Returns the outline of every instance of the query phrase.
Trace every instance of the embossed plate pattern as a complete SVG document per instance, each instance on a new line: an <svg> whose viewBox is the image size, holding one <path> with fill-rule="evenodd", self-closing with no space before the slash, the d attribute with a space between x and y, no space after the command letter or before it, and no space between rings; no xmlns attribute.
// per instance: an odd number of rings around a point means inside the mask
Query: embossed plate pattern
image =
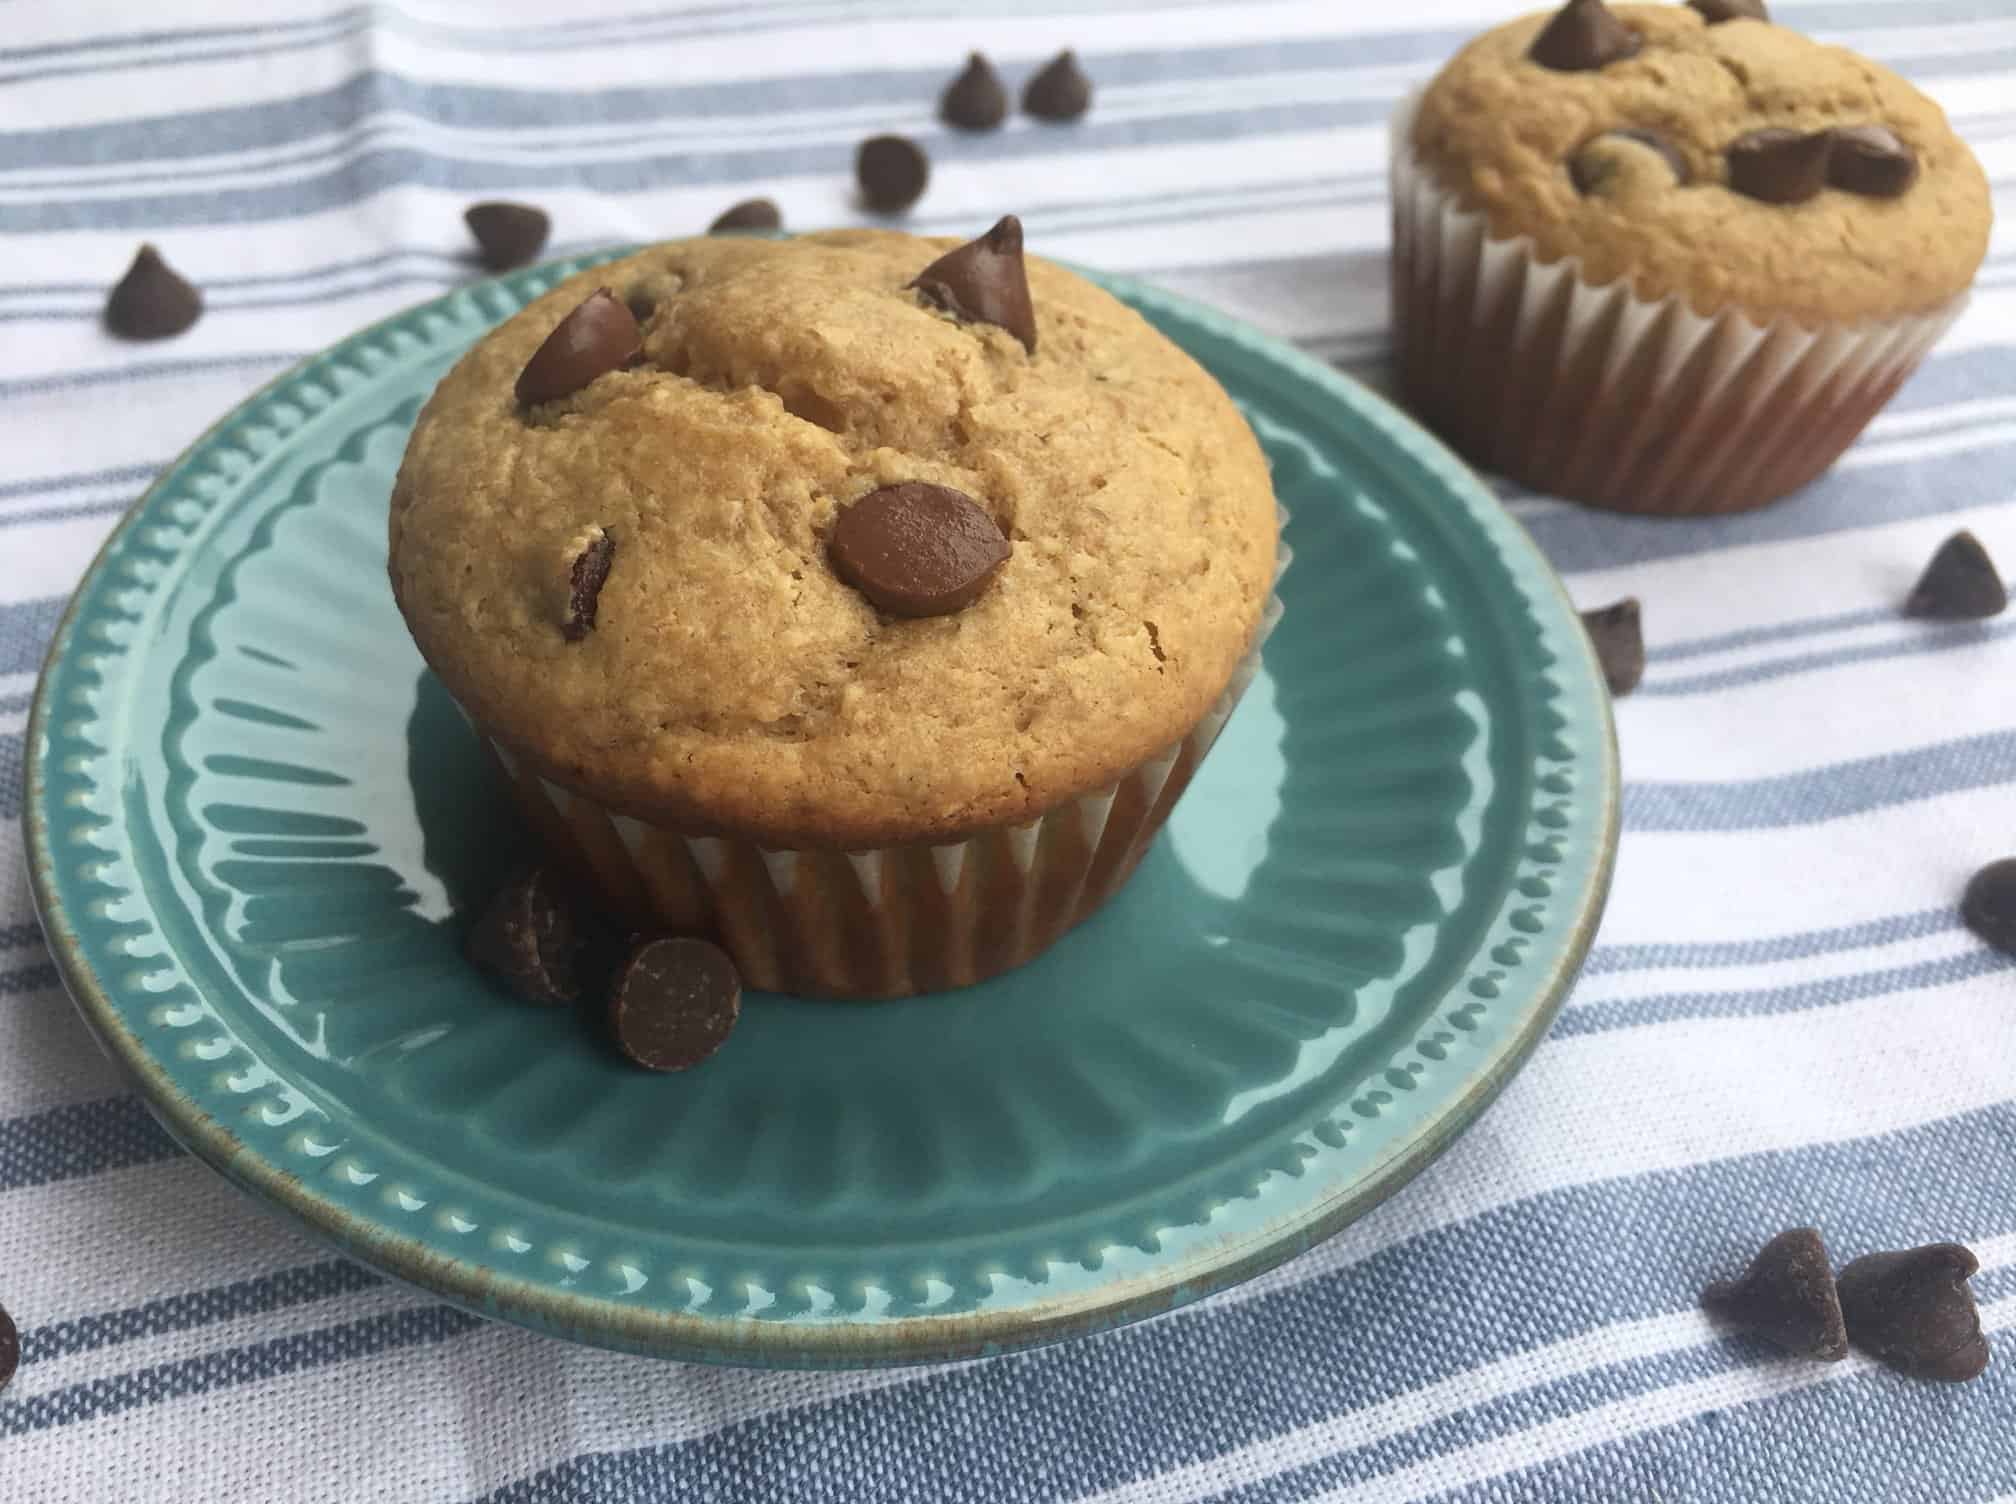
<svg viewBox="0 0 2016 1504"><path fill-rule="evenodd" d="M860 1008L754 997L731 1044L701 1071L663 1079L625 1068L578 1019L506 1000L458 961L458 916L519 840L471 738L407 641L383 578L385 500L410 422L433 383L471 339L586 259L470 287L363 332L285 376L224 420L165 475L111 539L62 623L31 717L28 820L35 891L62 970L85 1016L176 1136L231 1179L355 1256L470 1308L587 1342L682 1357L764 1364L891 1364L985 1353L1098 1329L1186 1302L1293 1254L1390 1193L1477 1113L1543 1032L1593 932L1615 843L1617 780L1608 707L1578 621L1538 553L1469 474L1396 412L1326 368L1192 304L1117 278L1107 283L1198 356L1243 404L1272 458L1296 557L1263 673L1129 890L1035 965L965 993Z"/></svg>

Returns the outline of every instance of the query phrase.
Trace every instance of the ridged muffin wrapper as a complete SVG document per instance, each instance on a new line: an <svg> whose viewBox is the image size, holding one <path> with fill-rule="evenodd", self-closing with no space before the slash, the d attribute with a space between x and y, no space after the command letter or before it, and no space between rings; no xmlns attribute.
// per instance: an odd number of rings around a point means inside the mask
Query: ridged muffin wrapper
<svg viewBox="0 0 2016 1504"><path fill-rule="evenodd" d="M1248 650L1213 707L1187 735L1101 790L1067 802L1026 823L989 830L959 842L866 849L771 849L743 840L693 834L608 810L588 795L545 778L494 738L483 738L519 804L552 850L589 879L619 923L710 935L732 953L746 986L806 996L884 998L970 985L1029 961L1113 895L1130 876L1258 672L1262 645L1283 614L1281 600L1272 596ZM1284 541L1277 560L1276 579L1291 557Z"/></svg>
<svg viewBox="0 0 2016 1504"><path fill-rule="evenodd" d="M1392 304L1402 393L1415 414L1474 463L1537 491L1625 512L1673 515L1727 513L1760 507L1809 483L1833 463L1909 377L1968 303L1965 292L1925 315L1810 329L1788 319L1762 327L1734 307L1704 318L1679 295L1649 301L1635 294L1627 277L1601 287L1586 281L1577 258L1542 264L1531 238L1492 239L1485 214L1465 208L1420 159L1411 143L1419 93L1402 104L1391 122Z"/></svg>

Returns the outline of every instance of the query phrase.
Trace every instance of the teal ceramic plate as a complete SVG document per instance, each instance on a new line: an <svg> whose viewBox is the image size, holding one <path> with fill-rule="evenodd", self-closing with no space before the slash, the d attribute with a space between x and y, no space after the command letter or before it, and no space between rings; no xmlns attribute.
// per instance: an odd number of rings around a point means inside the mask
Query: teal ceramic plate
<svg viewBox="0 0 2016 1504"><path fill-rule="evenodd" d="M1397 412L1327 368L1206 310L1119 278L1108 283L1197 356L1241 402L1270 453L1295 555L1263 673L1137 878L1107 910L1020 972L963 993L863 1007L752 997L729 1045L700 1071L662 1078L624 1067L576 1017L511 1003L458 960L458 920L517 839L474 741L407 641L382 568L387 495L410 423L437 378L476 336L585 260L472 286L355 336L284 377L224 420L162 478L108 542L61 626L32 713L27 817L35 888L54 951L84 1015L175 1136L230 1179L344 1251L470 1309L587 1342L678 1357L772 1365L865 1365L973 1356L1091 1331L1180 1305L1287 1258L1361 1213L1428 1163L1501 1087L1547 1026L1596 926L1614 847L1619 790L1607 702L1576 614L1529 540L1462 467Z"/></svg>

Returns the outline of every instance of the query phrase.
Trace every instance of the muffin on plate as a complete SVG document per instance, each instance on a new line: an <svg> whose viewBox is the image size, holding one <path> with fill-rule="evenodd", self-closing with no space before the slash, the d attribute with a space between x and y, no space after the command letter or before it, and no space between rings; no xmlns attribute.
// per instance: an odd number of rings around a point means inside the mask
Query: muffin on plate
<svg viewBox="0 0 2016 1504"><path fill-rule="evenodd" d="M880 231L668 242L567 280L481 340L443 380L417 422L391 499L390 572L397 601L424 656L487 741L548 845L583 871L617 920L714 934L753 985L807 995L891 996L968 984L1029 959L1104 900L1128 877L1253 674L1272 613L1279 527L1267 467L1253 434L1217 382L1140 317L1087 280L1024 255L1013 218L966 246Z"/></svg>
<svg viewBox="0 0 2016 1504"><path fill-rule="evenodd" d="M1393 299L1404 392L1416 411L1472 460L1544 492L1646 514L1726 512L1759 506L1807 484L1830 465L1907 378L1958 313L1986 251L1993 213L1985 173L1935 103L1886 68L1763 19L1760 0L1698 0L1692 5L1571 4L1511 22L1474 40L1396 117L1392 134Z"/></svg>

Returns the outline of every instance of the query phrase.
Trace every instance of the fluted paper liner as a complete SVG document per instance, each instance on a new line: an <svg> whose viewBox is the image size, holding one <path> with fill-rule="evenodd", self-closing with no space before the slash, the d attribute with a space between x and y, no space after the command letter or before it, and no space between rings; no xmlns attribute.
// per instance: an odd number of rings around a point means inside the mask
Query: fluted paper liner
<svg viewBox="0 0 2016 1504"><path fill-rule="evenodd" d="M1621 511L1666 514L1725 513L1758 507L1800 488L1826 470L1895 394L1966 305L1965 293L1926 315L1811 329L1787 320L1761 327L1737 308L1702 317L1680 295L1649 301L1636 295L1626 277L1603 287L1587 282L1575 257L1543 265L1530 238L1492 239L1485 215L1465 208L1421 162L1411 143L1418 93L1397 110L1391 125L1392 303L1402 391L1413 412L1474 463L1542 492Z"/></svg>
<svg viewBox="0 0 2016 1504"><path fill-rule="evenodd" d="M807 996L881 998L967 986L1030 960L1111 897L1130 876L1261 666L1261 647L1283 613L1279 596L1270 598L1252 645L1210 711L1187 736L1102 789L1061 805L1026 823L987 831L960 842L863 849L771 850L746 841L690 834L609 811L585 794L545 779L493 738L484 740L519 803L552 850L587 876L620 916L714 937L731 952L748 987ZM1282 544L1276 579L1291 555Z"/></svg>

